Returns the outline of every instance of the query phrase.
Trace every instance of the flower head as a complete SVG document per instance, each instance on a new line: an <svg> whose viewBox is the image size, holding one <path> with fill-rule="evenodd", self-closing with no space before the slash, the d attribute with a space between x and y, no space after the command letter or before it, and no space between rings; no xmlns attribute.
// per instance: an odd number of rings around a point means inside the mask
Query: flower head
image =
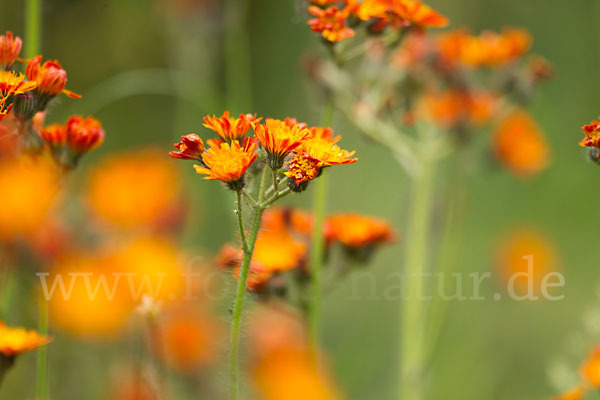
<svg viewBox="0 0 600 400"><path fill-rule="evenodd" d="M299 266L307 251L307 247L305 243L297 240L285 231L279 231L263 230L259 232L253 255L252 262L259 270L270 272L280 272L289 270Z"/></svg>
<svg viewBox="0 0 600 400"><path fill-rule="evenodd" d="M589 124L585 125L580 129L585 133L586 137L579 142L579 145L583 147L593 147L600 148L600 122L596 121L593 121Z"/></svg>
<svg viewBox="0 0 600 400"><path fill-rule="evenodd" d="M269 158L269 165L274 169L279 169L283 165L285 157L293 150L297 148L309 135L309 130L301 124L290 125L280 120L267 118L263 124L260 124L255 127L255 135L258 140L267 153Z"/></svg>
<svg viewBox="0 0 600 400"><path fill-rule="evenodd" d="M377 245L392 242L394 237L392 229L386 221L376 218L352 213L347 214L335 214L329 217L328 222L330 229L330 240L335 240L350 248L358 248L369 245Z"/></svg>
<svg viewBox="0 0 600 400"><path fill-rule="evenodd" d="M356 13L359 19L363 20L376 19L377 21L373 28L376 32L390 25L394 30L410 26L415 26L421 28L434 27L432 28L445 27L448 23L448 19L418 0L365 0L358 5Z"/></svg>
<svg viewBox="0 0 600 400"><path fill-rule="evenodd" d="M205 147L203 141L198 135L194 134L189 134L181 137L181 141L173 145L179 151L172 151L168 154L173 158L187 160L192 160L201 161L201 154L205 151Z"/></svg>
<svg viewBox="0 0 600 400"><path fill-rule="evenodd" d="M65 126L60 124L53 124L42 128L39 132L40 137L47 143L49 144L52 149L56 149L66 145L67 139L67 134Z"/></svg>
<svg viewBox="0 0 600 400"><path fill-rule="evenodd" d="M221 143L217 146L212 147L202 154L202 159L205 166L193 165L197 173L207 175L204 179L209 180L218 180L237 187L238 183L243 185L243 178L246 171L255 160L257 156L255 152L256 145L249 140L242 147L236 139L230 143Z"/></svg>
<svg viewBox="0 0 600 400"><path fill-rule="evenodd" d="M240 114L239 118L231 118L229 111L225 111L221 117L212 116L205 116L203 126L217 133L224 141L241 140L247 133L252 126L261 120L250 114Z"/></svg>
<svg viewBox="0 0 600 400"><path fill-rule="evenodd" d="M98 147L103 143L105 134L99 121L92 117L83 118L80 114L69 118L67 121L65 126L68 146L78 155L88 152Z"/></svg>
<svg viewBox="0 0 600 400"><path fill-rule="evenodd" d="M12 32L7 31L5 35L0 36L0 67L3 67L3 69L9 69L14 63L17 59L20 53L22 46L22 41L20 37L14 37Z"/></svg>
<svg viewBox="0 0 600 400"><path fill-rule="evenodd" d="M65 89L67 78L67 74L66 72L57 61L46 61L42 64L42 56L38 55L30 60L26 67L26 73L28 80L37 83L37 92L44 96L53 97L61 93L63 93L69 97L74 98L80 98L81 96Z"/></svg>
<svg viewBox="0 0 600 400"><path fill-rule="evenodd" d="M448 18L442 15L428 6L424 4L419 0L403 0L401 3L403 8L402 17L412 25L421 28L441 28L448 25Z"/></svg>
<svg viewBox="0 0 600 400"><path fill-rule="evenodd" d="M6 116L12 107L12 99L17 95L26 93L36 88L37 84L34 82L25 81L23 74L17 73L10 71L0 71L0 121Z"/></svg>
<svg viewBox="0 0 600 400"><path fill-rule="evenodd" d="M0 322L0 354L9 357L15 356L21 353L34 350L49 343L52 339L46 336L41 335L35 331L22 328L12 328L7 326L2 322Z"/></svg>
<svg viewBox="0 0 600 400"><path fill-rule="evenodd" d="M354 36L355 32L350 28L346 26L346 20L348 17L348 12L345 10L339 10L337 6L332 6L325 9L315 6L309 6L309 13L315 17L307 22L310 25L313 32L319 32L324 39L330 42L337 42Z"/></svg>
<svg viewBox="0 0 600 400"><path fill-rule="evenodd" d="M517 110L511 114L503 121L497 127L493 136L493 149L498 160L516 174L521 177L529 177L541 171L546 168L549 162L550 151L544 135L537 123L529 114L521 110Z"/></svg>

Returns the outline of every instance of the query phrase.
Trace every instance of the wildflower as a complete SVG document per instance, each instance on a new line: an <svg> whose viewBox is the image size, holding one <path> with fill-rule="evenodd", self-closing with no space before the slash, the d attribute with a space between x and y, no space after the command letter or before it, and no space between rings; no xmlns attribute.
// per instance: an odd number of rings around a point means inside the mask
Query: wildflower
<svg viewBox="0 0 600 400"><path fill-rule="evenodd" d="M407 20L413 26L421 28L441 28L448 25L448 18L442 15L428 6L424 4L419 0L402 0L401 3L404 10L402 14L403 18Z"/></svg>
<svg viewBox="0 0 600 400"><path fill-rule="evenodd" d="M7 357L13 357L21 353L34 350L49 343L52 339L46 336L40 334L35 331L22 328L12 328L7 326L2 322L0 320L0 355Z"/></svg>
<svg viewBox="0 0 600 400"><path fill-rule="evenodd" d="M311 27L313 32L319 32L326 41L333 42L337 42L354 36L355 32L350 28L346 26L346 20L348 17L348 13L344 10L339 10L337 6L331 6L325 9L315 6L309 6L309 13L315 17L307 22Z"/></svg>
<svg viewBox="0 0 600 400"><path fill-rule="evenodd" d="M450 128L466 124L478 126L488 122L496 109L497 101L497 96L491 93L479 91L469 92L465 92L453 90L442 92L430 92L426 93L423 99L425 109L427 114L436 122L442 125Z"/></svg>
<svg viewBox="0 0 600 400"><path fill-rule="evenodd" d="M207 175L204 179L209 180L219 180L227 184L232 189L240 189L244 184L244 175L257 156L255 152L256 146L253 142L248 142L242 147L236 139L230 143L222 143L217 146L212 147L202 154L202 160L205 166L193 165L197 173Z"/></svg>
<svg viewBox="0 0 600 400"><path fill-rule="evenodd" d="M41 224L49 217L53 208L57 201L58 189L58 175L53 165L42 160L36 162L26 159L19 159L15 160L5 160L0 163L0 186L3 194L0 198L0 239L9 240L28 235L36 231Z"/></svg>
<svg viewBox="0 0 600 400"><path fill-rule="evenodd" d="M585 391L582 387L578 387L565 393L557 397L552 399L553 400L580 400L584 399Z"/></svg>
<svg viewBox="0 0 600 400"><path fill-rule="evenodd" d="M179 193L180 177L172 162L162 157L160 153L150 150L145 150L134 152L127 152L110 158L98 163L88 179L87 202L90 208L100 219L120 228L135 229L146 229L155 227L179 205L180 199Z"/></svg>
<svg viewBox="0 0 600 400"><path fill-rule="evenodd" d="M591 123L586 125L582 126L582 130L586 136L584 139L579 142L579 145L583 147L591 147L600 148L600 122L596 121L592 121Z"/></svg>
<svg viewBox="0 0 600 400"><path fill-rule="evenodd" d="M339 2L339 0L310 0L311 3L314 4L321 6L325 6Z"/></svg>
<svg viewBox="0 0 600 400"><path fill-rule="evenodd" d="M393 29L399 29L414 26L420 28L437 28L446 26L448 23L448 19L418 0L365 0L360 3L355 11L358 18L365 21L371 19L377 19L372 29L377 32L390 25Z"/></svg>
<svg viewBox="0 0 600 400"><path fill-rule="evenodd" d="M66 134L67 144L77 157L98 147L103 143L105 134L99 121L92 117L83 118L82 116L78 115L69 118L66 123Z"/></svg>
<svg viewBox="0 0 600 400"><path fill-rule="evenodd" d="M36 82L25 81L25 77L21 74L10 71L0 71L0 121L2 121L10 111L12 107L12 101L14 96L32 91L37 86Z"/></svg>
<svg viewBox="0 0 600 400"><path fill-rule="evenodd" d="M281 272L289 270L299 266L306 254L307 250L306 244L293 238L290 234L285 231L279 231L261 230L258 235L256 242L252 259L252 263L260 267L260 270L268 272Z"/></svg>
<svg viewBox="0 0 600 400"><path fill-rule="evenodd" d="M284 174L293 180L295 186L299 188L302 183L315 179L318 175L321 162L318 158L311 157L308 153L304 152L299 155L297 155L289 162L288 170Z"/></svg>
<svg viewBox="0 0 600 400"><path fill-rule="evenodd" d="M543 285L541 284L545 276L549 273L558 271L558 256L552 243L542 234L534 229L526 228L520 228L511 232L501 239L497 247L496 254L496 264L501 276L506 283L513 279L515 291L519 295L527 293L531 289L537 292Z"/></svg>
<svg viewBox="0 0 600 400"><path fill-rule="evenodd" d="M246 135L250 128L261 120L250 114L240 114L239 118L231 118L229 111L225 111L221 117L211 116L205 116L203 126L215 132L225 141L230 142L233 140L241 140Z"/></svg>
<svg viewBox="0 0 600 400"><path fill-rule="evenodd" d="M486 31L477 37L471 37L464 41L461 51L461 61L468 65L475 66L488 66L492 67L501 65L513 61L523 55L529 48L531 41L530 35L524 30L505 28L501 34L489 31Z"/></svg>
<svg viewBox="0 0 600 400"><path fill-rule="evenodd" d="M172 151L168 154L173 158L187 160L201 161L201 154L205 151L205 147L203 141L198 135L194 134L189 134L181 137L181 141L173 146L179 151Z"/></svg>
<svg viewBox="0 0 600 400"><path fill-rule="evenodd" d="M0 67L3 69L8 70L14 63L17 59L20 53L22 46L22 41L20 37L14 37L12 32L7 31L5 35L0 36Z"/></svg>
<svg viewBox="0 0 600 400"><path fill-rule="evenodd" d="M590 356L586 362L582 365L580 370L581 374L588 384L596 388L600 388L600 348L595 348L592 352Z"/></svg>
<svg viewBox="0 0 600 400"><path fill-rule="evenodd" d="M292 125L283 121L267 118L264 123L256 126L255 131L255 136L266 151L268 156L268 162L271 168L276 170L282 167L286 156L293 150L299 146L309 135L309 130L301 124Z"/></svg>
<svg viewBox="0 0 600 400"><path fill-rule="evenodd" d="M31 59L27 65L25 70L28 80L37 84L36 90L42 97L39 111L43 110L48 100L57 95L62 93L71 98L80 98L81 96L70 91L65 88L67 80L67 73L57 61L46 61L42 64L42 56L38 55Z"/></svg>
<svg viewBox="0 0 600 400"><path fill-rule="evenodd" d="M329 239L337 241L350 248L358 248L368 246L378 245L392 242L394 237L392 229L386 221L377 218L361 215L354 213L346 214L335 214L329 217L327 222L331 230Z"/></svg>
<svg viewBox="0 0 600 400"><path fill-rule="evenodd" d="M529 177L541 171L546 168L549 162L549 148L545 138L539 126L528 113L522 110L517 110L512 113L501 122L495 130L492 140L492 144L494 152L498 160L516 174L521 177Z"/></svg>
<svg viewBox="0 0 600 400"><path fill-rule="evenodd" d="M135 305L132 296L132 291L127 280L118 274L123 272L117 268L110 253L87 253L79 252L65 255L52 266L48 282L54 282L59 279L63 280L64 287L69 288L68 293L55 292L49 302L49 309L51 318L56 327L72 335L85 338L110 338L124 329ZM132 290L138 290L139 286Z"/></svg>
<svg viewBox="0 0 600 400"><path fill-rule="evenodd" d="M220 339L220 325L208 315L188 308L169 313L159 321L158 329L160 329L160 343L154 342L156 346L160 346L158 353L168 365L182 372L195 372L200 367L206 366L216 361L218 353L218 343Z"/></svg>

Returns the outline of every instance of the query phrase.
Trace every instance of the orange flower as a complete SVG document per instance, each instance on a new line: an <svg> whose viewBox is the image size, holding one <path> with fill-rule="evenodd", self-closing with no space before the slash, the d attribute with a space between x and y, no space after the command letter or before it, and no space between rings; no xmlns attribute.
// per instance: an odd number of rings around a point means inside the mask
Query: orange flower
<svg viewBox="0 0 600 400"><path fill-rule="evenodd" d="M53 124L42 128L39 132L39 134L44 141L49 144L51 148L60 148L66 144L67 137L66 130L64 126L60 124Z"/></svg>
<svg viewBox="0 0 600 400"><path fill-rule="evenodd" d="M448 18L442 15L428 6L424 4L419 0L402 0L401 2L404 9L402 16L414 26L422 28L441 28L448 25Z"/></svg>
<svg viewBox="0 0 600 400"><path fill-rule="evenodd" d="M103 143L105 134L99 121L92 117L88 117L84 119L80 114L69 118L66 123L66 137L68 146L73 150L75 154L79 156L96 148Z"/></svg>
<svg viewBox="0 0 600 400"><path fill-rule="evenodd" d="M448 23L448 19L420 1L410 0L365 0L358 5L356 12L357 17L362 20L367 20L372 18L379 19L373 29L377 32L387 26L391 26L395 30L413 25L420 28L435 27L445 27Z"/></svg>
<svg viewBox="0 0 600 400"><path fill-rule="evenodd" d="M426 112L433 121L450 128L466 123L473 125L481 125L488 122L496 109L497 97L491 93L483 92L463 92L454 90L450 90L441 93L437 92L427 92L424 96L423 101Z"/></svg>
<svg viewBox="0 0 600 400"><path fill-rule="evenodd" d="M261 120L250 114L240 114L239 118L231 118L229 111L225 111L221 117L211 116L205 116L203 126L215 132L225 141L240 140L246 135L250 128Z"/></svg>
<svg viewBox="0 0 600 400"><path fill-rule="evenodd" d="M34 350L49 343L52 339L46 336L41 335L33 330L27 330L23 328L12 328L7 326L2 322L0 320L0 354L9 357L15 356L21 353Z"/></svg>
<svg viewBox="0 0 600 400"><path fill-rule="evenodd" d="M181 141L173 146L179 150L177 151L172 151L168 154L173 158L187 160L201 161L201 154L205 151L205 147L203 141L198 135L194 134L189 134L181 137Z"/></svg>
<svg viewBox="0 0 600 400"><path fill-rule="evenodd" d="M180 177L172 162L162 157L160 152L146 150L135 152L128 152L108 159L98 164L88 179L87 203L98 217L118 227L125 228L149 228L154 227L175 208L179 206L179 190Z"/></svg>
<svg viewBox="0 0 600 400"><path fill-rule="evenodd" d="M6 35L0 36L0 65L3 69L8 70L14 63L17 59L20 53L22 46L22 41L20 37L14 37L12 32L8 31L7 30Z"/></svg>
<svg viewBox="0 0 600 400"><path fill-rule="evenodd" d="M600 122L596 121L592 121L590 124L582 126L582 130L586 136L584 139L579 142L579 145L583 147L593 147L600 148Z"/></svg>
<svg viewBox="0 0 600 400"><path fill-rule="evenodd" d="M298 187L298 191L303 191L299 189L305 189L305 186L301 186L302 183L315 179L318 175L321 162L319 159L312 157L307 153L303 152L304 153L298 154L289 162L288 170L284 174L293 180L295 186Z"/></svg>
<svg viewBox="0 0 600 400"><path fill-rule="evenodd" d="M269 158L269 165L274 169L278 169L282 167L285 158L290 152L298 147L309 135L309 130L301 124L290 125L285 123L284 121L267 118L264 123L256 126L255 131L255 135L267 153Z"/></svg>
<svg viewBox="0 0 600 400"><path fill-rule="evenodd" d="M521 228L511 232L501 239L496 251L496 265L503 280L508 283L514 277L514 286L518 295L524 294L528 292L530 282L533 282L533 289L536 294L542 286L542 282L547 273L558 272L558 256L554 247L550 241L542 234L534 230ZM527 259L531 256L532 260Z"/></svg>
<svg viewBox="0 0 600 400"><path fill-rule="evenodd" d="M315 18L309 20L307 24L311 26L313 32L319 32L326 41L333 42L337 42L354 36L355 32L350 28L346 26L346 21L348 14L346 10L339 10L337 6L332 6L325 9L315 6L310 6L308 10Z"/></svg>
<svg viewBox="0 0 600 400"><path fill-rule="evenodd" d="M47 61L42 64L42 56L38 55L30 60L26 67L26 74L29 81L36 82L38 93L48 97L53 97L61 93L63 93L69 97L74 98L80 98L81 96L65 89L67 78L67 74L66 72L57 61Z"/></svg>
<svg viewBox="0 0 600 400"><path fill-rule="evenodd" d="M461 50L461 61L468 65L477 66L498 66L514 60L520 57L529 49L531 41L531 36L524 30L505 28L501 34L489 31L482 32L478 37L470 37L463 42L463 46Z"/></svg>
<svg viewBox="0 0 600 400"><path fill-rule="evenodd" d="M44 159L39 162L33 162L27 159L4 160L0 165L0 188L2 188L2 196L0 196L0 239L14 239L20 236L28 235L35 231L50 215L53 208L57 201L59 176L51 163L46 163Z"/></svg>
<svg viewBox="0 0 600 400"><path fill-rule="evenodd" d="M536 122L529 114L522 110L517 110L512 113L503 121L499 125L496 129L492 139L492 144L494 152L498 160L516 174L521 177L528 177L537 173L546 168L549 162L549 155L550 151L544 135Z"/></svg>
<svg viewBox="0 0 600 400"><path fill-rule="evenodd" d="M591 385L596 388L600 388L600 347L595 349L594 349L588 360L582 365L580 370L581 374L587 382Z"/></svg>
<svg viewBox="0 0 600 400"><path fill-rule="evenodd" d="M392 242L394 237L392 229L386 221L379 219L354 213L346 214L335 214L329 217L327 222L331 230L329 239L337 241L350 248L359 248L370 245L378 245Z"/></svg>
<svg viewBox="0 0 600 400"><path fill-rule="evenodd" d="M252 263L257 269L267 272L280 272L292 269L300 265L306 254L307 248L305 243L294 239L290 234L284 231L279 231L261 230L258 235L253 254Z"/></svg>
<svg viewBox="0 0 600 400"><path fill-rule="evenodd" d="M222 143L218 146L213 146L202 154L202 159L205 166L193 165L197 173L207 175L204 179L209 180L219 180L228 184L233 189L238 188L244 184L243 179L245 173L250 166L255 160L257 156L255 152L256 145L249 140L242 148L237 140L233 140L231 144L227 143Z"/></svg>
<svg viewBox="0 0 600 400"><path fill-rule="evenodd" d="M0 71L0 121L2 121L10 111L12 107L12 103L11 101L14 96L28 92L36 88L36 82L29 82L24 80L25 78L22 74L9 71Z"/></svg>

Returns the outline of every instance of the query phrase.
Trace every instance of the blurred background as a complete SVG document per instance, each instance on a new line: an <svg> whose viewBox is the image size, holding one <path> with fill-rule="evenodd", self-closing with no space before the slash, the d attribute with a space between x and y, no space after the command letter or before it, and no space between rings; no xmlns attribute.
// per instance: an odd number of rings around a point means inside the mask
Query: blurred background
<svg viewBox="0 0 600 400"><path fill-rule="evenodd" d="M599 115L597 66L600 61L600 3L596 0L561 2L538 0L429 0L429 4L450 18L452 27L469 26L473 32L510 26L527 28L534 38L533 51L544 55L556 68L556 77L539 90L531 110L546 134L552 149L551 166L531 180L522 180L493 165L468 178L469 195L459 249L459 269L464 272L495 272L494 257L500 238L523 227L536 230L549 242L566 280L563 301L520 302L491 298L503 283L495 278L484 282L481 293L489 300L453 302L434 360L430 397L467 400L496 399L514 400L548 398L572 383L558 372L565 367L574 371L598 338L583 333L598 300L599 274L595 257L597 231L595 205L600 194L598 169L587 161L586 153L576 144L582 138L579 127ZM42 52L47 59L58 59L69 74L68 88L84 96L78 103L64 98L53 105L46 120L62 122L72 113L91 114L104 123L106 143L86 159L71 181L74 191L86 186L89 170L110 154L142 147L156 148L164 157L183 133L196 132L203 135L202 116L230 109L232 113L249 112L280 118L291 116L314 125L319 122L322 97L305 75L302 62L306 54L322 52L320 43L307 26L304 3L298 0L248 0L249 30L236 37L249 41L249 69L232 88L224 83L227 68L245 58L237 44L226 41L224 14L218 0L51 0L44 2ZM398 303L380 298L390 283L385 277L402 266L402 228L407 212L407 181L388 152L359 136L339 114L332 125L343 137L344 148L357 150L359 163L330 173L328 212L356 211L389 219L400 233L400 242L381 251L368 268L375 273L375 295L364 285L354 297L351 279L327 297L324 307L324 343L335 379L348 399L388 400L395 397L397 367L395 363ZM172 162L183 176L182 192L191 209L182 239L190 254L214 255L234 235L233 194L200 179L188 164ZM52 392L55 399L101 399L118 349L107 352L103 346L56 334L56 342L49 350ZM34 398L28 381L35 364L34 354L24 356L3 386L2 399ZM23 2L2 1L0 5L0 31L10 30L23 37L24 29ZM10 324L24 324L30 321L15 303ZM308 210L312 198L309 192L293 198L295 204Z"/></svg>

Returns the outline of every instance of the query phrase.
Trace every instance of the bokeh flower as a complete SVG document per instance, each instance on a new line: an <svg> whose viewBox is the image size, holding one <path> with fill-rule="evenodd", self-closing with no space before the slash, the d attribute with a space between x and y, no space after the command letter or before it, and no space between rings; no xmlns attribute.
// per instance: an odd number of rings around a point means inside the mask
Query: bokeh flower
<svg viewBox="0 0 600 400"><path fill-rule="evenodd" d="M181 141L173 145L178 151L172 151L168 154L173 158L187 160L201 161L201 156L205 149L204 144L202 140L198 135L194 134L189 134L181 137Z"/></svg>
<svg viewBox="0 0 600 400"><path fill-rule="evenodd" d="M202 154L202 160L205 166L193 165L197 173L207 175L204 179L209 180L219 180L227 184L233 189L237 189L243 187L244 183L243 179L246 172L257 156L255 152L256 146L253 142L247 141L242 147L236 139L230 143L221 143L210 148Z"/></svg>
<svg viewBox="0 0 600 400"><path fill-rule="evenodd" d="M394 234L390 225L384 220L378 218L362 215L355 213L338 213L329 217L327 221L330 229L329 240L333 240L339 242L345 246L352 248L359 248L365 246L377 245L394 242Z"/></svg>
<svg viewBox="0 0 600 400"><path fill-rule="evenodd" d="M550 151L545 136L536 122L528 113L522 110L518 110L513 112L502 121L495 129L492 139L492 147L498 161L520 177L526 178L538 173L547 167L549 163Z"/></svg>
<svg viewBox="0 0 600 400"><path fill-rule="evenodd" d="M307 246L304 242L297 240L285 231L279 231L263 230L258 233L252 260L252 263L258 266L260 270L268 272L283 272L294 268L300 265L307 252Z"/></svg>
<svg viewBox="0 0 600 400"><path fill-rule="evenodd" d="M134 152L126 152L107 159L97 164L88 179L87 202L90 208L100 219L120 228L135 229L146 229L154 227L180 203L179 189L180 185L180 176L172 163L158 152L151 150L143 150Z"/></svg>
<svg viewBox="0 0 600 400"><path fill-rule="evenodd" d="M426 115L435 122L447 128L452 128L466 125L479 126L489 121L497 108L498 98L492 93L480 91L470 92L465 92L453 90L441 92L434 91L426 92L423 99L423 103Z"/></svg>
<svg viewBox="0 0 600 400"><path fill-rule="evenodd" d="M358 6L355 12L358 17L362 20L376 19L377 21L373 27L374 31L379 31L388 26L394 29L399 29L414 26L420 28L437 28L446 26L448 23L448 19L420 1L406 0L364 0Z"/></svg>
<svg viewBox="0 0 600 400"><path fill-rule="evenodd" d="M584 398L585 394L585 390L581 387L577 387L559 396L552 399L553 400L581 400Z"/></svg>
<svg viewBox="0 0 600 400"><path fill-rule="evenodd" d="M20 53L22 46L22 41L20 37L15 37L11 31L7 31L5 35L0 36L0 69L8 70L14 63L17 59Z"/></svg>

